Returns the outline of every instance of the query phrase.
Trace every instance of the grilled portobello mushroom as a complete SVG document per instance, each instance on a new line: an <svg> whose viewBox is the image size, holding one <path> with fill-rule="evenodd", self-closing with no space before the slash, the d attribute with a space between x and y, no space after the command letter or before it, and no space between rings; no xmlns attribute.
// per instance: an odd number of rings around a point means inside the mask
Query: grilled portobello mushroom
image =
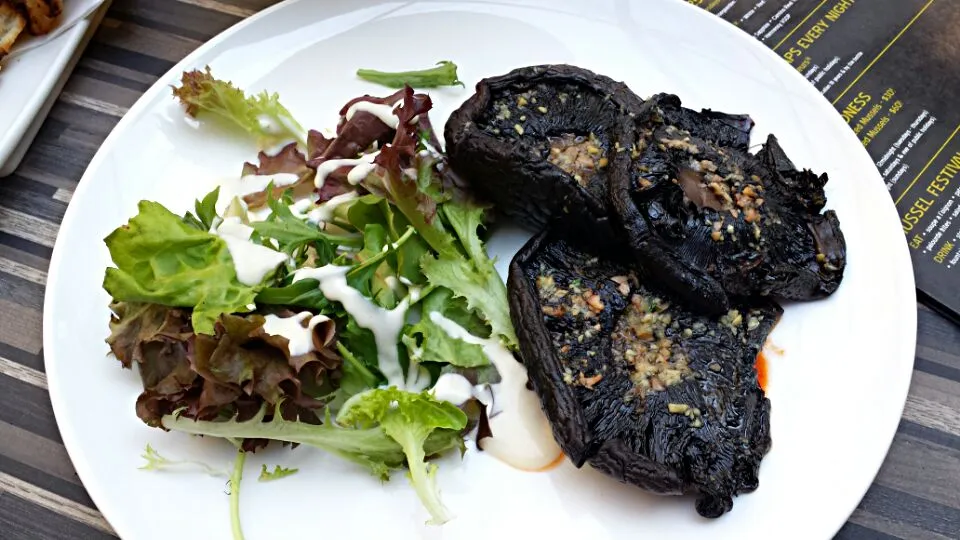
<svg viewBox="0 0 960 540"><path fill-rule="evenodd" d="M652 115L656 115L658 122L675 126L722 147L732 147L745 151L749 149L751 133L755 123L749 115L725 113L708 109L704 109L699 112L683 107L681 99L674 94L660 93L645 101L641 109L635 112L635 117L642 123Z"/></svg>
<svg viewBox="0 0 960 540"><path fill-rule="evenodd" d="M628 147L637 139L632 115L642 110L643 102L624 84L581 68L565 65L540 65L517 69L500 76L483 79L476 85L476 92L451 115L445 126L446 151L451 166L479 196L494 204L498 211L531 230L538 231L554 220L573 235L593 242L609 240L618 235L610 225L607 186L610 178L627 175L630 163Z"/></svg>
<svg viewBox="0 0 960 540"><path fill-rule="evenodd" d="M770 447L769 422L770 404L758 384L755 361L767 336L783 312L778 305L763 299L740 303L721 317L702 316L682 308L653 283L640 280L627 264L582 250L553 231L545 231L531 240L511 261L508 283L513 324L517 330L523 361L559 445L577 467L588 464L616 479L654 493L667 495L696 494L696 511L704 517L718 517L731 509L735 495L757 489L759 463Z"/></svg>
<svg viewBox="0 0 960 540"><path fill-rule="evenodd" d="M824 212L826 175L797 170L772 135L757 155L732 147L726 147L665 121L667 115L651 114L629 175L610 178L611 202L639 264L667 275L662 284L688 301L689 306L705 313L720 313L727 310L734 296L768 296L792 300L815 300L832 294L841 282L846 260L846 245L835 211ZM689 294L700 289L711 294ZM713 128L700 130L709 136Z"/></svg>

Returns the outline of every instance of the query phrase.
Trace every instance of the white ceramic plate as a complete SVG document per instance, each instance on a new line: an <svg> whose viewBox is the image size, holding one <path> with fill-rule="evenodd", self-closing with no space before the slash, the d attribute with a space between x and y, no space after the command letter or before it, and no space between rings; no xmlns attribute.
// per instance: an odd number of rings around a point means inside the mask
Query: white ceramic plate
<svg viewBox="0 0 960 540"><path fill-rule="evenodd" d="M50 35L39 37L22 37L0 69L0 153L0 178L9 175L16 169L60 91L66 82L86 44L93 35L109 4L103 0L66 0L60 25Z"/></svg>
<svg viewBox="0 0 960 540"><path fill-rule="evenodd" d="M364 2L342 1L284 3L242 23L197 50L148 91L107 139L82 180L65 217L51 265L44 319L46 363L51 397L66 447L91 497L123 538L136 540L188 537L214 540L230 538L224 480L191 473L153 473L136 470L146 442L164 453L228 468L233 454L226 444L147 429L133 414L139 379L105 356L109 297L99 288L109 257L100 239L136 213L136 202L145 198L179 206L204 193L217 179L236 175L255 149L190 125L168 91L183 70L207 65L247 90L274 89L305 126L333 126L340 106L354 95L389 92L355 79L356 68L416 69L446 58L456 61L469 88L434 90L434 124L441 127L448 113L465 99L478 79L532 63L568 62L626 81L640 96L659 91L677 92L690 106L753 114L758 141L773 130L797 164L830 173L829 205L838 211L849 246L849 263L843 287L827 301L789 306L771 340L786 353L770 358L773 448L763 463L757 492L736 499L733 511L717 520L698 519L690 499L653 497L589 470L565 465L548 473L521 473L475 452L443 461L439 480L445 501L457 518L441 528L426 527L426 514L401 474L384 487L355 467L306 448L265 452L248 460L242 498L243 521L249 540L303 536L354 539L646 538L829 539L857 505L881 465L899 420L910 380L915 341L915 291L908 252L893 205L870 158L833 108L781 59L732 26L677 0L575 2L551 0ZM261 462L301 468L300 473L273 484L254 481ZM517 235L495 238L492 249L506 263L517 246Z"/></svg>

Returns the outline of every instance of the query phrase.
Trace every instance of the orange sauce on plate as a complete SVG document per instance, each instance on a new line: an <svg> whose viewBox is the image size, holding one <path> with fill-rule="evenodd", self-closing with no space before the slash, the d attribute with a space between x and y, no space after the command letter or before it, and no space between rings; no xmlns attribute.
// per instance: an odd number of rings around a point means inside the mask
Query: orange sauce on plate
<svg viewBox="0 0 960 540"><path fill-rule="evenodd" d="M564 461L565 454L561 452L551 463L541 468L533 470L532 472L546 472L556 468Z"/></svg>
<svg viewBox="0 0 960 540"><path fill-rule="evenodd" d="M762 350L758 355L755 364L755 368L757 372L758 382L761 389L766 392L768 377L768 373L767 358Z"/></svg>

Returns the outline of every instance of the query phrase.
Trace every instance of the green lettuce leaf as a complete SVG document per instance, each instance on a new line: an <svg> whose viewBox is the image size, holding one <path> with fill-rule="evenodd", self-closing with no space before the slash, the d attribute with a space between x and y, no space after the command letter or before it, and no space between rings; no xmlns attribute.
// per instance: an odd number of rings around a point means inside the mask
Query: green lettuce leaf
<svg viewBox="0 0 960 540"><path fill-rule="evenodd" d="M375 389L360 395L347 404L336 419L341 425L355 426L359 429L369 429L378 424L386 434L400 445L406 458L410 480L418 496L431 516L430 524L442 524L451 519L440 498L439 488L436 482L437 465L425 462L427 455L425 445L429 437L436 432L459 433L467 425L467 416L462 410L449 403L437 400L427 392L411 393L392 388L386 389Z"/></svg>
<svg viewBox="0 0 960 540"><path fill-rule="evenodd" d="M510 317L505 286L498 273L494 270L492 261L479 264L475 261L469 261L459 258L426 256L422 261L421 268L431 284L448 288L457 296L465 299L470 309L477 310L489 324L494 335L499 336L508 347L516 348L517 340Z"/></svg>
<svg viewBox="0 0 960 540"><path fill-rule="evenodd" d="M417 324L407 327L402 338L410 356L421 362L430 362L445 363L464 368L470 368L488 365L489 361L480 345L468 343L461 339L452 337L431 320L428 316L424 316Z"/></svg>
<svg viewBox="0 0 960 540"><path fill-rule="evenodd" d="M454 231L461 244L466 252L468 257L476 263L479 269L495 271L493 261L488 257L478 231L484 224L483 220L485 208L478 206L448 203L441 206L440 209L444 217Z"/></svg>
<svg viewBox="0 0 960 540"><path fill-rule="evenodd" d="M116 302L154 303L167 306L193 308L192 323L196 333L212 334L215 320L223 313L240 313L249 311L248 305L254 302L256 289L242 284L238 281L233 263L225 242L215 235L193 228L158 203L143 200L139 205L139 213L125 225L112 232L105 240L116 268L107 268L103 286Z"/></svg>
<svg viewBox="0 0 960 540"><path fill-rule="evenodd" d="M439 62L436 67L422 70L399 72L387 72L369 69L358 69L357 76L362 79L391 88L401 88L405 85L417 88L433 88L443 86L452 86L457 85L464 86L463 82L458 79L457 66L454 62L444 60Z"/></svg>
<svg viewBox="0 0 960 540"><path fill-rule="evenodd" d="M435 287L421 302L423 313L439 312L445 317L455 322L472 334L481 338L488 338L491 334L491 328L475 310L470 309L465 299L461 297L455 297L453 291L444 287Z"/></svg>
<svg viewBox="0 0 960 540"><path fill-rule="evenodd" d="M287 141L294 140L306 147L306 132L281 103L277 94L270 94L265 91L250 97L230 82L215 79L210 69L206 66L205 71L195 70L183 73L180 87L173 87L173 93L181 102L190 116L201 118L205 116L211 116L256 138L260 147L268 147Z"/></svg>

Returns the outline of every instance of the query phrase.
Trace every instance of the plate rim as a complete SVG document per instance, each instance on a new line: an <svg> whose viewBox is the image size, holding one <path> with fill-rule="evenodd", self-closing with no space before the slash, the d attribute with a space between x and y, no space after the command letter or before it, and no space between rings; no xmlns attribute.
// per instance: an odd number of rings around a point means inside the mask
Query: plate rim
<svg viewBox="0 0 960 540"><path fill-rule="evenodd" d="M66 228L73 224L79 214L77 201L82 201L91 181L111 154L117 139L123 135L128 125L140 118L158 94L165 91L171 78L196 64L196 60L250 25L305 0L283 0L240 21L219 33L187 55L161 76L137 100L104 140L83 173L59 227ZM85 461L76 458L82 451L75 440L71 427L61 422L67 404L61 401L60 383L53 352L59 349L50 331L56 325L52 315L53 295L49 292L56 289L62 272L60 268L65 249L58 234L51 256L44 295L42 324L43 332L44 369L48 379L48 392L58 429L72 464L85 489L99 510L99 501L106 499L100 492L97 482L86 482L96 474ZM898 247L890 246L890 254L901 253L895 258L907 297L914 309L906 310L905 333L899 341L903 350L897 354L911 360L898 365L904 372L900 389L895 395L898 415L882 422L878 432L883 433L884 448L877 462L871 464L871 481L850 508L845 511L845 518L831 529L833 536L843 527L873 483L888 455L905 408L913 375L917 337L917 300L914 270L906 237L901 236ZM689 17L700 17L711 24L720 26L754 55L766 55L780 63L784 60L773 51L744 31L717 16L683 0L662 0L683 5ZM848 137L856 137L829 101L799 72L784 66L797 80L792 88L809 95L816 106L828 111L838 133L841 127ZM860 159L871 165L869 177L882 186L882 179L865 147L857 143ZM886 208L873 208L877 214L886 213L891 221L899 216L892 198L888 196L882 204ZM105 511L99 511L122 539L132 530L118 530L116 523L124 523L123 519L112 520ZM526 5L526 0L497 0L497 3ZM469 3L489 3L495 0L474 0ZM390 0L370 0L382 4ZM447 0L446 3L454 3L459 0Z"/></svg>

